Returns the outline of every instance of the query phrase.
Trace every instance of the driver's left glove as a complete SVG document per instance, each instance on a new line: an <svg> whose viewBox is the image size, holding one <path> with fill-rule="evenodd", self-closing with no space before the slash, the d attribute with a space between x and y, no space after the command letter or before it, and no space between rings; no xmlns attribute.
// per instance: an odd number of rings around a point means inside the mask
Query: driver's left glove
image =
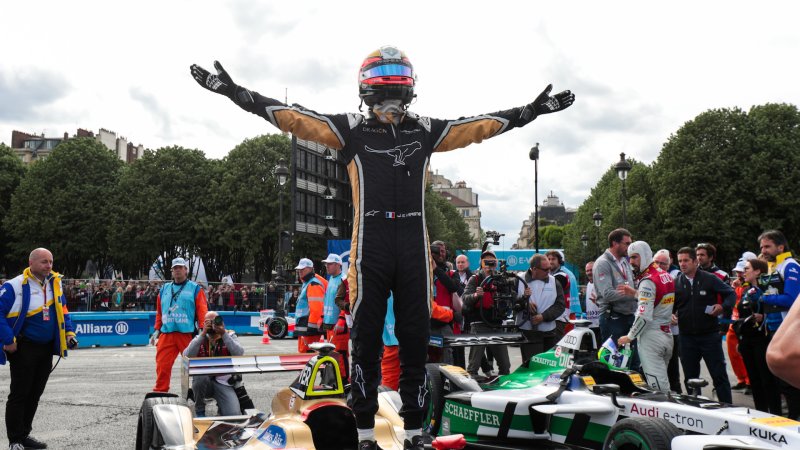
<svg viewBox="0 0 800 450"><path fill-rule="evenodd" d="M199 85L208 90L215 93L227 96L237 104L254 103L253 97L249 90L235 84L230 76L217 60L213 63L218 74L213 74L202 67L195 64L190 66L190 70L193 77Z"/></svg>
<svg viewBox="0 0 800 450"><path fill-rule="evenodd" d="M533 102L525 106L520 114L519 121L519 126L523 126L533 120L539 115L557 112L565 109L574 104L575 96L571 91L567 90L561 92L550 96L553 84L549 84L537 97Z"/></svg>

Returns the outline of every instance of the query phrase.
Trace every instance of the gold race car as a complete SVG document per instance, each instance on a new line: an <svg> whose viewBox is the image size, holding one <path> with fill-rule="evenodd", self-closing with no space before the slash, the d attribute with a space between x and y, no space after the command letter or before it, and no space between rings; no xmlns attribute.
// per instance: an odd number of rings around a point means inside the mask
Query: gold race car
<svg viewBox="0 0 800 450"><path fill-rule="evenodd" d="M339 354L334 352L334 345L327 343L315 343L310 346L317 354L269 355L190 358L184 357L181 376L182 396L165 393L151 393L146 396L139 414L136 444L137 450L186 449L282 449L331 450L356 449L358 442L354 414L346 403L346 392L349 387L344 385L340 371ZM190 376L281 372L300 369L300 373L290 386L280 389L272 399L271 412L267 413L252 409L239 416L193 418L185 399L190 396ZM404 437L403 422L399 415L400 403L399 393L387 389L379 392L379 408L375 420L375 433L379 446L385 450L402 450Z"/></svg>

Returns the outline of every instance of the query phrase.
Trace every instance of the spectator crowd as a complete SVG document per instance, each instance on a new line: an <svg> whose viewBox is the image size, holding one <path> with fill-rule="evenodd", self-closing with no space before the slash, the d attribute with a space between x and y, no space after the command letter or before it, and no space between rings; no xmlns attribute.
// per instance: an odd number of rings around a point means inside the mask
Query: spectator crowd
<svg viewBox="0 0 800 450"><path fill-rule="evenodd" d="M165 282L161 281L135 280L111 280L65 279L63 283L68 310L72 312L98 312L155 311L158 293ZM204 285L209 311L248 311L255 312L265 309L284 309L288 312L294 312L299 292L297 285L269 283L210 283ZM0 286L6 281L0 279Z"/></svg>

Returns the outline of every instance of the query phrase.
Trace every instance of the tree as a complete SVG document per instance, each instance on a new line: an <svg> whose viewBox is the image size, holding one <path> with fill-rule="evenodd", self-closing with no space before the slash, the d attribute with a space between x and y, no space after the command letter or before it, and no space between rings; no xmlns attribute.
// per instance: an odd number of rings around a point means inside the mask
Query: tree
<svg viewBox="0 0 800 450"><path fill-rule="evenodd" d="M9 213L3 223L12 238L11 249L19 257L26 257L33 248L44 247L53 252L56 267L69 277L80 277L88 260L104 262L108 259L109 245L107 240L111 199L122 163L113 152L92 138L78 138L65 141L56 147L48 158L33 164L13 196Z"/></svg>
<svg viewBox="0 0 800 450"><path fill-rule="evenodd" d="M121 175L114 198L114 206L109 216L111 221L110 238L115 268L122 268L126 273L146 276L151 265L161 257L167 267L174 257L192 257L209 237L201 233L202 228L200 224L204 216L211 213L208 208L210 181L214 175L212 167L202 151L174 146L145 152L142 158L127 166ZM168 279L171 274L165 269L164 276Z"/></svg>
<svg viewBox="0 0 800 450"><path fill-rule="evenodd" d="M474 247L474 242L470 234L468 226L457 209L438 193L433 191L430 185L426 188L425 203L425 219L430 241L440 240L446 243L448 249L455 250L464 250Z"/></svg>
<svg viewBox="0 0 800 450"><path fill-rule="evenodd" d="M730 266L744 250L758 250L755 240L760 232L768 228L782 229L790 239L796 239L800 232L800 219L794 213L800 206L800 200L793 194L800 175L800 114L794 105L768 104L753 107L748 114L737 108L711 110L703 113L685 124L668 140L653 167L655 190L660 193L655 202L662 240L672 248L704 242L712 242L718 248L717 263Z"/></svg>
<svg viewBox="0 0 800 450"><path fill-rule="evenodd" d="M280 134L272 134L245 140L230 152L223 162L223 177L212 193L212 202L218 211L212 217L216 225L210 228L217 229L219 242L230 251L230 260L226 272L239 276L245 271L245 262L252 261L252 268L257 281L265 273L269 279L276 258L279 227L279 200L283 198L284 226L290 218L290 194L280 195L278 182L273 172L280 159L289 160L292 141Z"/></svg>
<svg viewBox="0 0 800 450"><path fill-rule="evenodd" d="M3 224L4 219L9 212L12 196L25 174L25 167L19 158L12 149L3 144L0 144L0 256L0 273L4 273L8 274L16 272L18 268L24 264L10 258L11 249L9 244L11 238L7 228Z"/></svg>

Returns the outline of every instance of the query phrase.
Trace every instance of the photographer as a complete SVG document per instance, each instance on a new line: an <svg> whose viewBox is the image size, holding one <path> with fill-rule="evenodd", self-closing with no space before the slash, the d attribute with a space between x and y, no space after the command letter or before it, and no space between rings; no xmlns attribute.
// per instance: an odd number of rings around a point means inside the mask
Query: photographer
<svg viewBox="0 0 800 450"><path fill-rule="evenodd" d="M216 311L211 311L206 314L201 332L192 340L183 353L185 357L204 357L239 356L244 354L244 350L234 332L225 329L223 318ZM240 380L231 375L224 375L220 376L194 376L192 382L192 389L194 393L196 418L205 416L205 399L212 397L216 400L219 415L227 416L240 414L240 407L238 398L233 385Z"/></svg>
<svg viewBox="0 0 800 450"><path fill-rule="evenodd" d="M470 278L464 292L463 303L466 319L470 324L472 334L497 332L500 325L494 326L485 323L484 318L490 316L494 313L498 294L498 285L493 282L484 287L481 286L487 277L497 274L498 261L494 252L488 250L481 253L481 271ZM493 354L498 364L499 374L505 375L510 373L510 364L507 347L503 344L492 347ZM486 346L471 346L467 370L473 378L477 378L482 356ZM529 289L519 282L517 292L513 294L515 303L523 299L527 299L530 293Z"/></svg>
<svg viewBox="0 0 800 450"><path fill-rule="evenodd" d="M447 253L446 244L442 241L435 241L430 245L432 258L435 264L433 269L434 279L434 300L437 305L457 313L456 318L448 323L431 318L431 335L448 335L461 334L461 305L454 305L453 294L457 295L460 287L458 283L453 277L454 272L447 267L446 257ZM443 349L435 347L428 347L428 362L443 362L449 364L454 364L454 349ZM463 352L461 352L462 358L458 361L463 368Z"/></svg>
<svg viewBox="0 0 800 450"><path fill-rule="evenodd" d="M528 342L521 345L520 349L523 363L532 356L548 350L556 344L557 340L556 320L560 317L566 309L565 295L562 286L550 272L550 265L547 255L537 254L530 259L530 268L525 274L524 278L527 284L526 292L528 296L527 301L517 305L516 324Z"/></svg>

